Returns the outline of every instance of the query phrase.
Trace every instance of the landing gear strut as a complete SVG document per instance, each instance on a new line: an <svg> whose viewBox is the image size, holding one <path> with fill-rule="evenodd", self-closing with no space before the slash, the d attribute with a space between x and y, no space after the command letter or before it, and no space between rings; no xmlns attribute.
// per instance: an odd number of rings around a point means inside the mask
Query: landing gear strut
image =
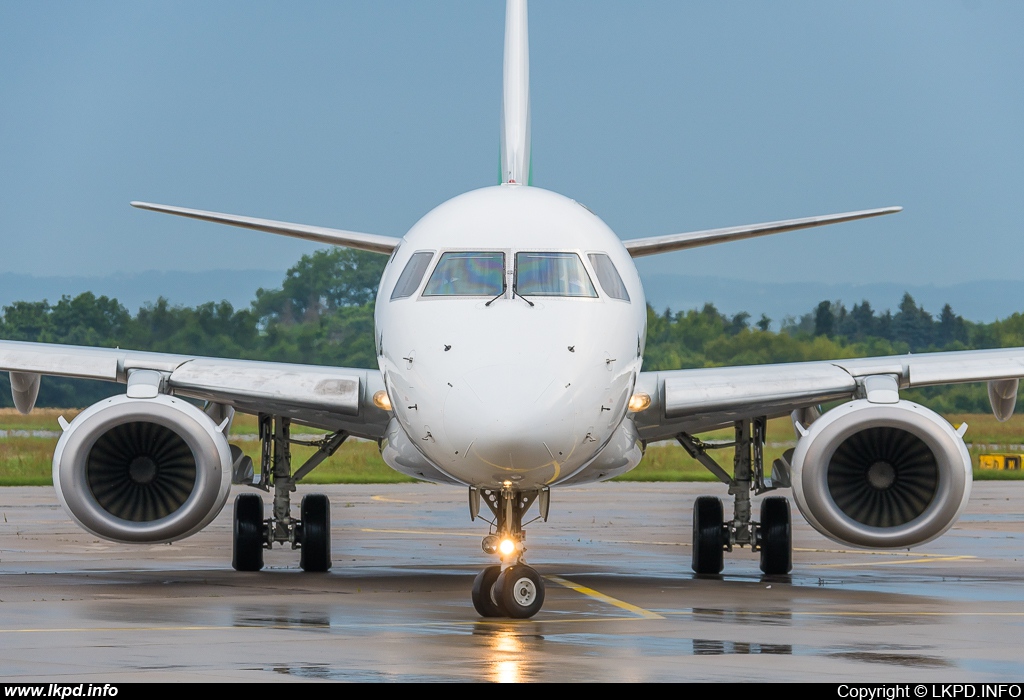
<svg viewBox="0 0 1024 700"><path fill-rule="evenodd" d="M521 492L514 490L509 481L499 490L470 488L471 516L475 519L479 511L479 503L481 498L493 515L492 530L483 540L482 547L487 554L499 554L502 564L485 567L475 578L472 590L472 601L477 612L484 617L530 618L539 612L544 602L545 590L543 579L535 570L524 563L525 545L525 532L522 521L524 514L539 497L540 501L541 518L547 519L548 491Z"/></svg>
<svg viewBox="0 0 1024 700"><path fill-rule="evenodd" d="M723 568L723 552L731 552L734 546L748 546L761 553L760 568L767 575L788 574L792 568L791 522L789 503L784 497L773 497L762 500L760 522L752 521L750 493L760 494L786 484L789 475L782 472L782 465L775 465L780 471L773 470L772 478L765 479L763 464L766 418L736 421L734 441L718 443L704 442L686 433L677 434L677 439L689 454L729 486L729 494L734 496L734 518L724 522L721 499L702 496L695 501L693 516L692 567L696 574L720 574ZM733 474L729 474L707 453L708 449L734 447Z"/></svg>
<svg viewBox="0 0 1024 700"><path fill-rule="evenodd" d="M233 568L239 571L257 571L263 568L263 550L272 548L274 544L290 543L293 549L300 549L300 566L306 572L325 572L331 568L330 506L328 496L321 494L306 494L300 503L300 520L291 518L290 494L296 490L296 483L338 449L349 435L341 430L315 442L293 440L290 436L290 419L261 414L259 418L259 434L261 442L261 471L257 480L250 485L265 491L274 490L272 517L264 518L263 498L255 494L241 494L235 499L233 537ZM315 445L319 449L293 474L291 466L291 444Z"/></svg>

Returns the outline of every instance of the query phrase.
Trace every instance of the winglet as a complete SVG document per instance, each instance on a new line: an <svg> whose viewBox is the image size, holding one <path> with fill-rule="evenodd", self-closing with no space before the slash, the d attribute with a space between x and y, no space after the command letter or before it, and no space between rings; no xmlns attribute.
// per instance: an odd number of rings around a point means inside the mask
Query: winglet
<svg viewBox="0 0 1024 700"><path fill-rule="evenodd" d="M501 184L532 184L531 155L528 28L526 0L507 0L504 52L503 85L500 144Z"/></svg>

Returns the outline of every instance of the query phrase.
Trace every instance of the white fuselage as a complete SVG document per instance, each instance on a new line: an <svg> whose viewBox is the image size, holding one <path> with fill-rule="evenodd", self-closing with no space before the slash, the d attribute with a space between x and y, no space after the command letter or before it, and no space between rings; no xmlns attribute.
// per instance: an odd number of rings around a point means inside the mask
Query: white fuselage
<svg viewBox="0 0 1024 700"><path fill-rule="evenodd" d="M627 405L641 366L646 329L646 302L635 266L619 239L599 218L577 202L546 190L521 185L502 185L473 191L449 200L423 217L406 235L385 270L377 296L375 322L378 359L398 427L408 441L433 467L456 482L488 488L512 480L522 491L551 485L581 474L604 448L630 454L628 468L634 467L640 449L626 418ZM596 292L578 296L531 294L514 295L518 259L526 269L529 253L578 256ZM435 269L445 252L488 254L493 282L495 253L503 253L504 292L462 295L427 295ZM413 294L392 300L397 283L415 253L432 253ZM616 269L629 301L613 298L599 280L594 255L606 254ZM547 283L570 289L564 279ZM607 469L591 478L606 478Z"/></svg>

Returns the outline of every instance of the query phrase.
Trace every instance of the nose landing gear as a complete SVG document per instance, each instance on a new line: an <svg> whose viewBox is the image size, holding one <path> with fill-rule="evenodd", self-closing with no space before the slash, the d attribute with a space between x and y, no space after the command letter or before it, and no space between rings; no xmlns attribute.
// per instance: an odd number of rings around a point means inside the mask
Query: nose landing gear
<svg viewBox="0 0 1024 700"><path fill-rule="evenodd" d="M546 521L547 507L547 492L515 492L507 481L501 490L471 490L471 514L476 517L481 496L495 518L492 524L493 531L483 539L482 548L486 553L500 555L501 564L486 567L476 576L472 589L472 600L475 608L482 617L507 617L521 619L530 618L540 611L544 601L545 589L543 580L536 570L524 563L525 531L522 525L522 517L537 498L541 496L541 515Z"/></svg>

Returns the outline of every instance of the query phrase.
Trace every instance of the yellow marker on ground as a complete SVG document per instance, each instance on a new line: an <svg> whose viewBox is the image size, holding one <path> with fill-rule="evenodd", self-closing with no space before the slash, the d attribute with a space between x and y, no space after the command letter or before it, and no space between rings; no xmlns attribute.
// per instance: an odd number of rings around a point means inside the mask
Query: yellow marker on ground
<svg viewBox="0 0 1024 700"><path fill-rule="evenodd" d="M562 586L592 598L630 612L646 619L666 619L661 615L604 594L587 587L580 585L558 576L546 576L547 579Z"/></svg>

